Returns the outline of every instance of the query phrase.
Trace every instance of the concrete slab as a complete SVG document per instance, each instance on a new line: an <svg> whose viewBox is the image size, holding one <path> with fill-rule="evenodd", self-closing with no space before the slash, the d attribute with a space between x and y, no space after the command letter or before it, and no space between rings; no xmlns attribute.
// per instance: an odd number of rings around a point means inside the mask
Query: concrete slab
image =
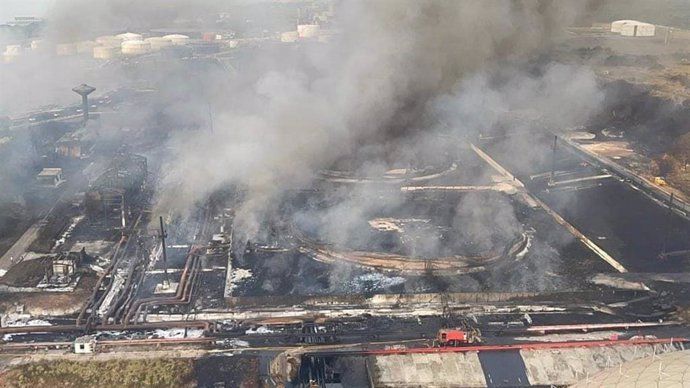
<svg viewBox="0 0 690 388"><path fill-rule="evenodd" d="M177 282L170 282L167 287L164 287L164 284L160 283L156 285L154 292L154 294L158 295L161 294L175 294L177 290L179 283Z"/></svg>
<svg viewBox="0 0 690 388"><path fill-rule="evenodd" d="M455 386L474 387L501 386L510 383L501 373L503 364L500 359L488 360L492 370L492 382L487 382L478 353L443 353L441 354L415 354L378 356L369 358L373 371L372 381L376 387L426 386L441 387L451 387ZM526 384L539 385L570 385L586 379L607 368L615 368L629 361L678 350L670 345L641 345L639 346L617 346L594 348L578 348L551 350L522 351L513 355L515 365L521 364L517 360L524 362L524 373L521 378L528 377ZM674 366L668 363L665 367L672 373ZM683 365L677 367L682 370Z"/></svg>
<svg viewBox="0 0 690 388"><path fill-rule="evenodd" d="M396 387L410 385L428 385L436 387L454 386L477 387L485 387L486 383L477 354L437 354L423 355L417 354L380 356L374 358L373 364L379 375L373 377L376 387Z"/></svg>

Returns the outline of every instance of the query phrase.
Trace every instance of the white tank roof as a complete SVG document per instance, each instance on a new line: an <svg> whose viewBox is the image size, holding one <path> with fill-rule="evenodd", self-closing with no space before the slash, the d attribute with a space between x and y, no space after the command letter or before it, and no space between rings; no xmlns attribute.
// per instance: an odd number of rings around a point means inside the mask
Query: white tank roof
<svg viewBox="0 0 690 388"><path fill-rule="evenodd" d="M132 33L130 32L125 32L127 33L120 34L116 36L116 37L121 39L125 41L134 40L142 40L142 38L143 38L141 34Z"/></svg>
<svg viewBox="0 0 690 388"><path fill-rule="evenodd" d="M189 36L184 35L180 34L170 34L163 37L172 41L173 43L174 44L179 45L183 45L187 43L190 39Z"/></svg>

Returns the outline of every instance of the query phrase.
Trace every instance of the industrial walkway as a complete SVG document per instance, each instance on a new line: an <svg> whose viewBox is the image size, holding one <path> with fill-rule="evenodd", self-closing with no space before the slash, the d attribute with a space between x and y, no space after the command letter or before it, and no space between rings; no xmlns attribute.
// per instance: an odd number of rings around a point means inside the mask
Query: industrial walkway
<svg viewBox="0 0 690 388"><path fill-rule="evenodd" d="M668 206L671 193L640 175L626 168L607 157L599 155L587 149L578 143L565 137L559 137L561 144L565 145L567 149L577 154L595 165L606 169L620 178L626 181L634 188L638 190L661 206ZM687 220L690 220L690 204L686 200L675 195L673 201L672 211Z"/></svg>

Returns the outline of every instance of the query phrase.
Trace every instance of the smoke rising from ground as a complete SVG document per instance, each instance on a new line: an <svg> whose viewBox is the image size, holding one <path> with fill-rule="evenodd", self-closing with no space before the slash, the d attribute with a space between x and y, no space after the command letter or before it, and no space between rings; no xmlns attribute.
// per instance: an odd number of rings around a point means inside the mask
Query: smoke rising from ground
<svg viewBox="0 0 690 388"><path fill-rule="evenodd" d="M309 186L318 170L346 164L364 174L377 174L438 157L438 144L448 142L439 133L463 140L509 122L517 133L521 128L506 112L519 111L539 116L550 124L565 127L580 124L596 109L601 97L592 73L578 67L544 64L535 69L525 64L545 51L565 33L564 29L588 9L588 2L524 1L467 1L441 0L359 1L348 0L336 3L336 33L329 44L306 43L297 45L265 44L254 50L238 49L240 66L234 74L212 64L208 66L159 64L142 73L144 66L114 71L86 73L66 60L52 65L54 77L28 77L31 72L41 73L42 60L32 60L31 66L16 66L11 89L45 90L40 99L23 94L22 107L37 101L63 101L52 90L64 90L68 99L78 100L68 88L85 81L105 91L110 84L137 83L145 78L157 87L157 102L124 115L120 127L165 115L159 125L177 129L203 124L199 131L173 131L165 146L172 152L161 173L155 213L184 212L216 190L231 184L244 189L244 201L238 210L234 226L238 239L253 239L275 211L286 191ZM235 10L220 0L187 1L60 0L48 26L48 39L55 42L91 39L99 35L178 25L214 12ZM516 217L508 211L499 211L497 225L513 225ZM354 222L369 214L339 206ZM531 160L529 139L516 139L524 144L525 163ZM490 231L477 227L478 240L490 241ZM11 93L3 93L1 102L16 103ZM328 234L346 236L338 224ZM357 155L356 162L342 162L350 155ZM342 200L353 197L351 192L344 190ZM365 192L356 196L376 195Z"/></svg>
<svg viewBox="0 0 690 388"><path fill-rule="evenodd" d="M255 234L265 211L287 190L307 186L316 171L361 148L383 143L389 154L385 168L395 167L396 144L401 138L434 136L438 121L442 121L463 136L500 119L498 110L509 108L530 109L566 120L586 114L596 100L596 88L592 75L574 68L552 67L542 75L531 75L517 67L494 86L489 80L493 71L502 66L521 63L550 45L586 6L582 3L539 1L487 2L431 1L348 1L339 3L336 12L341 33L330 45L305 45L297 50L299 59L293 64L277 49L273 59L278 65L260 76L251 87L223 91L212 103L217 110L214 114L214 131L189 136L188 132L173 140L177 153L164 178L159 204L161 208L185 209L215 189L229 183L236 183L248 189L248 200L240 210L237 225L248 236ZM569 106L567 115L560 111L566 102L578 101L572 97L585 98L582 106ZM240 103L223 104L226 100Z"/></svg>

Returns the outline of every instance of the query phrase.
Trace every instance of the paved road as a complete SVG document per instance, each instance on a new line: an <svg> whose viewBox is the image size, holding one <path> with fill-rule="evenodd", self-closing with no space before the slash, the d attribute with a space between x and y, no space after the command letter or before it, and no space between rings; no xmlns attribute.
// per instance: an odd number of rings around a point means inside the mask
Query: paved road
<svg viewBox="0 0 690 388"><path fill-rule="evenodd" d="M38 236L40 231L43 226L43 219L30 226L24 233L2 257L0 257L0 277L4 276L9 269L16 263L20 261L22 257L29 247Z"/></svg>

